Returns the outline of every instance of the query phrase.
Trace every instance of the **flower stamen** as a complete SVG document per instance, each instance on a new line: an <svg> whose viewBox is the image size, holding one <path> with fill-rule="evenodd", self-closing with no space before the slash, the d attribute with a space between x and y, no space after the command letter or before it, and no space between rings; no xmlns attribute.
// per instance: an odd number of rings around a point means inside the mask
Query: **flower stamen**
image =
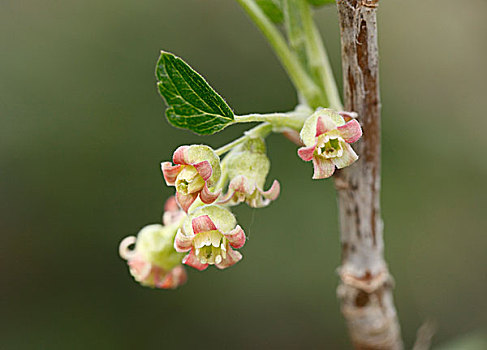
<svg viewBox="0 0 487 350"><path fill-rule="evenodd" d="M208 264L212 265L221 263L224 258L226 258L226 238L220 232L216 230L211 231L203 232L197 234L194 241L195 250L195 254L199 261L203 264Z"/></svg>

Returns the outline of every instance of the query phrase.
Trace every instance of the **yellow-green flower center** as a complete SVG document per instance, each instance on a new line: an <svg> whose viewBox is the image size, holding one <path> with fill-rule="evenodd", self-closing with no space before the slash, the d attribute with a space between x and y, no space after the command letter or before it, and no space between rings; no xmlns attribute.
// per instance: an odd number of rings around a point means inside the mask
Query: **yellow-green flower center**
<svg viewBox="0 0 487 350"><path fill-rule="evenodd" d="M317 146L316 151L318 155L328 159L332 158L341 157L343 154L343 149L341 143L344 141L338 136L331 136L324 134L319 137Z"/></svg>
<svg viewBox="0 0 487 350"><path fill-rule="evenodd" d="M212 265L221 263L226 257L227 249L227 241L224 235L218 231L214 230L212 231L202 232L197 234L194 240L195 253L199 261L203 264L208 264Z"/></svg>
<svg viewBox="0 0 487 350"><path fill-rule="evenodd" d="M205 182L194 167L190 165L186 165L178 175L176 179L176 190L181 193L186 195L200 191L204 186Z"/></svg>

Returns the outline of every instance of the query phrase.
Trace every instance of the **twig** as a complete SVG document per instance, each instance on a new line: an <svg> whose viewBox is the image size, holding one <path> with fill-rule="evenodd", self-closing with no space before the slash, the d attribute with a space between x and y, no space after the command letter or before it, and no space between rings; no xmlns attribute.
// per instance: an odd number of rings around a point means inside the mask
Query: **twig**
<svg viewBox="0 0 487 350"><path fill-rule="evenodd" d="M272 23L263 12L254 0L236 0L256 24L272 46L291 79L297 90L306 100L308 104L314 107L320 106L321 98L319 89L302 66L296 55L291 51L281 33Z"/></svg>
<svg viewBox="0 0 487 350"><path fill-rule="evenodd" d="M341 33L345 110L357 112L363 128L363 139L354 146L361 158L352 166L344 169L337 174L336 185L338 191L341 232L342 264L339 270L341 281L338 291L342 312L345 318L353 344L356 349L392 349L397 350L403 348L398 321L392 295L393 283L383 256L383 224L380 213L380 104L379 91L377 29L376 16L378 0L337 0Z"/></svg>

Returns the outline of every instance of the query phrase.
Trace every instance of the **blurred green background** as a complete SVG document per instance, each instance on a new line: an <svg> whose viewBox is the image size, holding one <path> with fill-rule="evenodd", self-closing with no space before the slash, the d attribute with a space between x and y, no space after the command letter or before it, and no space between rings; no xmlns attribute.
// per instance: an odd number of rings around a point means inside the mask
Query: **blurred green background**
<svg viewBox="0 0 487 350"><path fill-rule="evenodd" d="M155 88L154 68L160 48L179 54L205 76L239 114L291 110L297 102L293 88L263 37L234 1L102 0L0 0L0 184L1 306L0 349L193 349L349 349L350 345L335 295L340 255L335 194L332 181L311 181L312 167L297 158L296 147L280 136L270 136L267 146L273 163L269 180L279 178L282 188L280 199L267 208L255 211L243 206L235 211L249 238L242 262L227 271L190 271L187 285L176 291L151 290L134 283L117 252L119 240L136 232L145 224L160 221L163 202L173 191L162 182L159 166L181 144L204 142L217 147L237 137L246 127L236 126L214 136L204 138L170 127L163 116L164 105ZM417 329L426 318L436 320L439 326L435 345L472 332L483 332L487 323L486 139L483 135L487 126L486 109L487 2L483 0L456 1L388 0L379 7L383 112L383 207L387 258L396 282L395 298L406 344L412 345ZM340 80L339 33L335 6L319 10L316 16Z"/></svg>

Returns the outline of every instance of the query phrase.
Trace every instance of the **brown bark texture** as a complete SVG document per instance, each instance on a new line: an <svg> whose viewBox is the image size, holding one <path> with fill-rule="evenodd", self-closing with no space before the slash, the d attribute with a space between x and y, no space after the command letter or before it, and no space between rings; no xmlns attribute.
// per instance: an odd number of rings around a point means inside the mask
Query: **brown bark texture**
<svg viewBox="0 0 487 350"><path fill-rule="evenodd" d="M376 14L379 0L337 0L341 32L342 62L345 110L357 112L359 121L363 129L363 138L353 146L361 157L355 164L338 172L335 183L338 191L341 234L342 262L339 271L341 281L337 291L341 304L341 309L346 321L353 345L357 349L397 350L403 348L400 332L400 328L393 300L393 282L383 255L383 223L380 212L380 109L377 32Z"/></svg>

